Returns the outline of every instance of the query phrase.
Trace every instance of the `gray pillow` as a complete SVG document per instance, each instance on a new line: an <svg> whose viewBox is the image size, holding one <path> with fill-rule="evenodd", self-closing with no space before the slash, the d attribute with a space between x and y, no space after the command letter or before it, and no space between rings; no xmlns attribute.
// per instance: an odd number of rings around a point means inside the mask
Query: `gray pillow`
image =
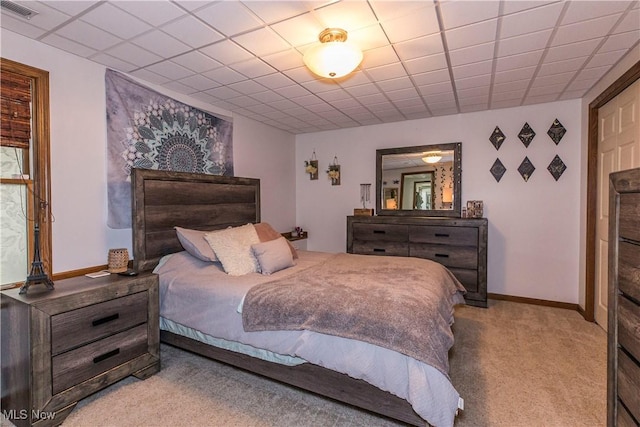
<svg viewBox="0 0 640 427"><path fill-rule="evenodd" d="M175 227L178 239L185 250L191 255L203 261L215 262L219 261L213 250L209 244L204 238L205 234L210 232Z"/></svg>
<svg viewBox="0 0 640 427"><path fill-rule="evenodd" d="M278 271L285 269L294 265L293 257L287 241L284 237L281 237L273 240L252 245L251 247L254 255L258 261L261 273L265 275L269 275Z"/></svg>

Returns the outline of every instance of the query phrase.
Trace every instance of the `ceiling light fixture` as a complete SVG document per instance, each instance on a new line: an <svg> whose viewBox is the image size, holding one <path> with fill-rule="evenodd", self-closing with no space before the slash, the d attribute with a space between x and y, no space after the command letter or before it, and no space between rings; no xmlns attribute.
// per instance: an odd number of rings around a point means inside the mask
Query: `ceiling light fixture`
<svg viewBox="0 0 640 427"><path fill-rule="evenodd" d="M441 153L437 152L432 152L430 153L426 153L426 155L422 158L423 162L430 164L432 164L436 163L442 159Z"/></svg>
<svg viewBox="0 0 640 427"><path fill-rule="evenodd" d="M337 78L342 77L352 72L362 61L363 55L359 48L353 44L347 41L347 32L339 28L328 28L319 33L319 40L321 44L312 47L306 51L303 57L303 61L311 71L319 76L329 78Z"/></svg>

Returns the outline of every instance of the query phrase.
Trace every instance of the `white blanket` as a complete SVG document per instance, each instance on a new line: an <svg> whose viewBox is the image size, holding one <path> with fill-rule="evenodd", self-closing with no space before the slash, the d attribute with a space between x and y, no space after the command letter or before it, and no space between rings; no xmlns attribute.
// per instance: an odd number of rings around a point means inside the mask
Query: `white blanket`
<svg viewBox="0 0 640 427"><path fill-rule="evenodd" d="M434 426L452 426L459 402L459 395L446 376L433 367L397 352L364 342L307 331L285 331L245 332L242 323L242 316L237 309L243 297L252 286L286 276L321 262L332 254L301 251L296 266L268 276L253 274L242 276L227 276L218 264L200 261L185 252L174 254L163 261L156 271L160 276L160 313L162 317L210 336L241 343L280 354L301 358L309 362L365 381L408 401L419 415Z"/></svg>

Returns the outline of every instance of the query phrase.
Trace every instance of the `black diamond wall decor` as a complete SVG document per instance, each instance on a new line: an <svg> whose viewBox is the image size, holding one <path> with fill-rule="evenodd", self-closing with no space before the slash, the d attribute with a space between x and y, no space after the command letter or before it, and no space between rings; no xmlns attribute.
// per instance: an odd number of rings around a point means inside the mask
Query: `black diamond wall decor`
<svg viewBox="0 0 640 427"><path fill-rule="evenodd" d="M557 118L556 118L549 129L547 133L552 140L553 140L556 145L558 145L560 141L563 137L566 132L566 128L561 124Z"/></svg>
<svg viewBox="0 0 640 427"><path fill-rule="evenodd" d="M502 163L498 157L490 169L490 172L496 180L498 182L499 182L506 171L505 167Z"/></svg>
<svg viewBox="0 0 640 427"><path fill-rule="evenodd" d="M497 125L496 127L491 135L489 139L493 145L496 149L496 150L500 150L499 149L506 137Z"/></svg>
<svg viewBox="0 0 640 427"><path fill-rule="evenodd" d="M526 182L527 182L535 170L534 166L528 158L526 156L518 168L518 171Z"/></svg>
<svg viewBox="0 0 640 427"><path fill-rule="evenodd" d="M526 121L518 135L519 138L525 146L527 148L535 136L536 134Z"/></svg>
<svg viewBox="0 0 640 427"><path fill-rule="evenodd" d="M561 176L566 169L567 167L558 155L556 155L552 161L548 166L548 170L557 182Z"/></svg>

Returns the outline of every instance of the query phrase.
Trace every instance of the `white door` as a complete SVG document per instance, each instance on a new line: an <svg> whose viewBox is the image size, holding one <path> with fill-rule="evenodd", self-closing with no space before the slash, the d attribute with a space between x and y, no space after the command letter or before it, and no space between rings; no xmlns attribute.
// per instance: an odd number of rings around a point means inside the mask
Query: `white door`
<svg viewBox="0 0 640 427"><path fill-rule="evenodd" d="M640 81L637 81L623 92L599 109L598 116L598 187L597 202L598 218L596 226L596 257L595 318L597 323L606 330L607 326L608 284L608 257L609 195L609 174L617 171L640 167Z"/></svg>

